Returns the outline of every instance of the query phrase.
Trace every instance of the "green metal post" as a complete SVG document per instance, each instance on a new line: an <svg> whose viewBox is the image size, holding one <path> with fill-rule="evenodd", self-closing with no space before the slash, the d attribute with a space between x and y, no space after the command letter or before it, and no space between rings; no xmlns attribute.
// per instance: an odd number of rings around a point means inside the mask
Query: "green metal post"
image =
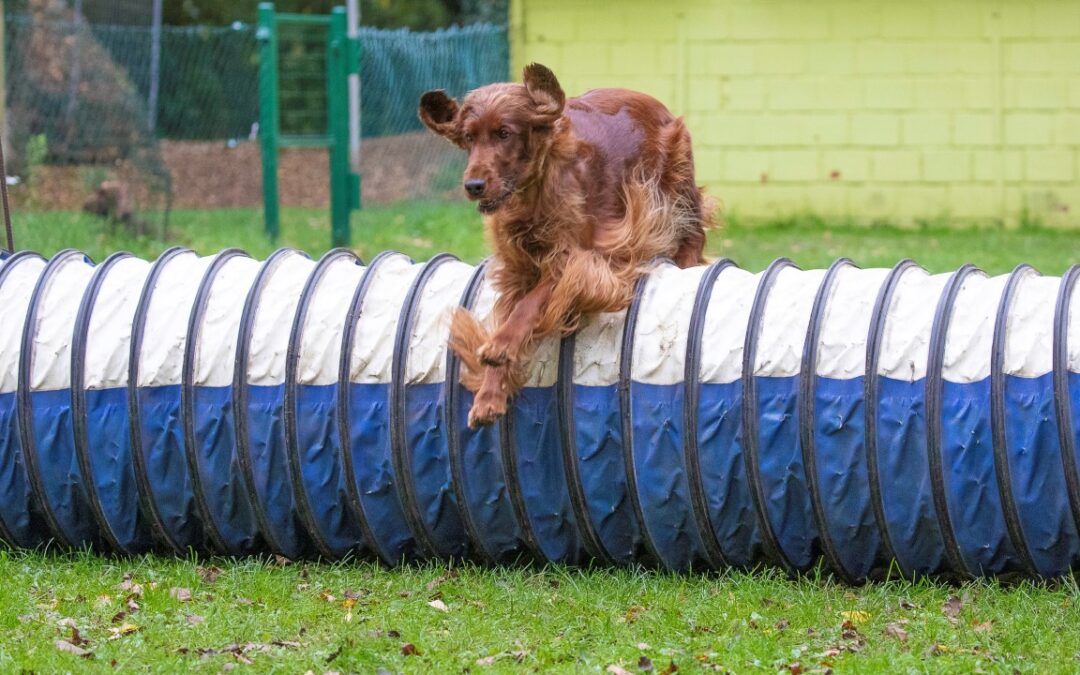
<svg viewBox="0 0 1080 675"><path fill-rule="evenodd" d="M271 239L276 241L280 232L280 221L278 179L278 151L280 127L279 121L278 56L277 24L273 4L266 2L258 4L258 26L256 36L260 46L259 90L260 96L260 114L259 133L262 155L264 216L266 232Z"/></svg>
<svg viewBox="0 0 1080 675"><path fill-rule="evenodd" d="M350 51L348 47L346 9L339 6L332 9L328 40L327 75L328 127L330 139L329 149L331 206L332 245L336 247L350 245L350 188L348 98L348 67L347 58Z"/></svg>

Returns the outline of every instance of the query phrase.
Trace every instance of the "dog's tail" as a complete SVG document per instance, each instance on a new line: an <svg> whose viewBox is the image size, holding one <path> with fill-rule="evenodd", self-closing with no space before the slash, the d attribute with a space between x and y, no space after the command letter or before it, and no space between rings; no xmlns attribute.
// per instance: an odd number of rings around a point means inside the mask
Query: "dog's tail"
<svg viewBox="0 0 1080 675"><path fill-rule="evenodd" d="M457 356L461 363L461 383L468 389L474 392L479 389L482 378L483 365L478 356L478 351L490 338L490 332L473 313L462 307L458 307L453 310L451 317L449 346Z"/></svg>

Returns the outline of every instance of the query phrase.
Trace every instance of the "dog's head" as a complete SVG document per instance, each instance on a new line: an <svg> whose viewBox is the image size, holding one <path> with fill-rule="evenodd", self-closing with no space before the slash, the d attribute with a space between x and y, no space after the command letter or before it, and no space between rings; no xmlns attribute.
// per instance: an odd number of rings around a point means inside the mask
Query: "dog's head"
<svg viewBox="0 0 1080 675"><path fill-rule="evenodd" d="M552 71L540 64L530 64L523 70L523 84L493 84L471 91L460 104L441 90L426 92L420 100L419 117L427 127L468 152L468 162L463 178L463 186L469 198L478 202L478 209L487 215L498 211L514 194L537 181L543 169L545 155L549 148L556 123L562 116L565 103L565 95Z"/></svg>

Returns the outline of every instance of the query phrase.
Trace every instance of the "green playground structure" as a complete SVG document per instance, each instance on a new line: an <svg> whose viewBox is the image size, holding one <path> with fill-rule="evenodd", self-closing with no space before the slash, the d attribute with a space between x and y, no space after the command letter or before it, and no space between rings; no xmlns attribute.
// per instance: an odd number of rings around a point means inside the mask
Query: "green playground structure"
<svg viewBox="0 0 1080 675"><path fill-rule="evenodd" d="M275 241L280 233L279 152L282 147L327 148L329 153L331 235L333 247L346 246L350 243L350 213L361 205L360 175L350 168L349 150L350 144L348 86L348 76L359 72L360 54L360 40L348 36L345 6L334 7L329 15L314 15L276 12L273 3L259 3L257 36L260 52L259 91L260 103L259 135L262 153L264 214L266 233ZM292 28L325 34L325 69L326 121L322 134L283 134L280 121L281 89L279 38L282 28Z"/></svg>

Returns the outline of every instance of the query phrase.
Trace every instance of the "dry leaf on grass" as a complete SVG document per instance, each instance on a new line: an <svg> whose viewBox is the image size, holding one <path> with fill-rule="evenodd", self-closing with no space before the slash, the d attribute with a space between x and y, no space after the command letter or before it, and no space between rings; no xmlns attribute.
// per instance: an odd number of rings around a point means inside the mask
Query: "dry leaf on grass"
<svg viewBox="0 0 1080 675"><path fill-rule="evenodd" d="M212 584L216 582L218 578L223 572L223 570L216 566L212 565L207 567L199 567L196 569L205 583Z"/></svg>
<svg viewBox="0 0 1080 675"><path fill-rule="evenodd" d="M91 651L78 646L66 640L59 639L54 642L55 648L60 651L84 658L92 658L93 655Z"/></svg>
<svg viewBox="0 0 1080 675"><path fill-rule="evenodd" d="M127 635L137 632L141 629L138 625L131 623L124 623L120 626L115 628L109 628L110 635L109 640L115 640Z"/></svg>
<svg viewBox="0 0 1080 675"><path fill-rule="evenodd" d="M891 622L886 627L884 630L885 635L896 639L903 643L907 642L909 637L907 631L901 627L899 623Z"/></svg>
<svg viewBox="0 0 1080 675"><path fill-rule="evenodd" d="M175 599L181 602L187 602L192 600L192 593L191 589L182 587L174 587L170 589L170 596Z"/></svg>
<svg viewBox="0 0 1080 675"><path fill-rule="evenodd" d="M841 615L845 621L857 625L864 623L870 619L870 613L863 611L842 611Z"/></svg>
<svg viewBox="0 0 1080 675"><path fill-rule="evenodd" d="M406 643L401 646L401 654L404 656L408 656L421 655L421 653L416 646L412 643Z"/></svg>
<svg viewBox="0 0 1080 675"><path fill-rule="evenodd" d="M448 606L440 599L436 599L431 601L427 603L430 607L443 612L448 612L449 610Z"/></svg>
<svg viewBox="0 0 1080 675"><path fill-rule="evenodd" d="M645 612L645 608L641 606L632 606L626 610L624 618L627 623L632 623L635 621Z"/></svg>
<svg viewBox="0 0 1080 675"><path fill-rule="evenodd" d="M205 621L204 617L196 614L190 614L186 615L187 624L194 625L198 625L204 623Z"/></svg>
<svg viewBox="0 0 1080 675"><path fill-rule="evenodd" d="M629 671L616 664L607 665L606 672L612 675L632 675Z"/></svg>
<svg viewBox="0 0 1080 675"><path fill-rule="evenodd" d="M960 597L953 595L945 602L942 608L942 611L946 618L955 623L960 615L963 607L963 603Z"/></svg>

